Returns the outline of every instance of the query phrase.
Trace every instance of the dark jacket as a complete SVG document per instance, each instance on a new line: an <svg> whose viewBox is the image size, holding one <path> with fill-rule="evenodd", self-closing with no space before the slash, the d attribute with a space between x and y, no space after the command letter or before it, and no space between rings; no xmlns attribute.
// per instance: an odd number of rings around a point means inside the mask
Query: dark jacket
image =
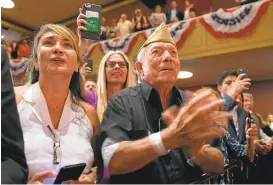
<svg viewBox="0 0 273 185"><path fill-rule="evenodd" d="M237 134L234 123L232 118L229 119L228 124L228 130L231 136L238 141L239 141L240 144L244 144L246 141L245 125L245 121L247 117L247 112L242 108L244 107L238 106L237 110L238 122L239 125L238 130L239 133ZM236 101L231 98L230 96L226 95L224 97L225 100L224 111L228 111L228 112L232 111L233 108L237 105Z"/></svg>
<svg viewBox="0 0 273 185"><path fill-rule="evenodd" d="M23 184L27 183L28 169L24 152L24 143L23 136L16 104L15 97L12 80L9 68L9 60L5 48L1 45L1 117L1 151L2 149L1 158L1 184Z"/></svg>
<svg viewBox="0 0 273 185"><path fill-rule="evenodd" d="M179 20L183 20L184 19L184 15L181 11L177 10L176 11L176 16ZM169 9L166 13L167 23L170 23L171 21L171 9Z"/></svg>

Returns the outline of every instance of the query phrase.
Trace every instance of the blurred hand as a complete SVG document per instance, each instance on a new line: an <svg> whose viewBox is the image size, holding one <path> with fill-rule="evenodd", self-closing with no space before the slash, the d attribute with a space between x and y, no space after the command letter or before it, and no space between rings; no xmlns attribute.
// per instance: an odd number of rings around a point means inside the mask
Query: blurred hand
<svg viewBox="0 0 273 185"><path fill-rule="evenodd" d="M29 184L43 184L44 179L48 178L52 178L56 177L57 174L51 171L47 170L48 171L44 171L36 173L31 179L28 183Z"/></svg>
<svg viewBox="0 0 273 185"><path fill-rule="evenodd" d="M224 165L224 157L221 151L216 148L212 147L205 147L205 145L199 153L200 157L197 156L197 160L195 160L195 162L202 170L204 172L208 174L216 174L222 172ZM212 161L210 163L206 162L208 161ZM211 154L209 155L206 154ZM205 158L203 157L206 156Z"/></svg>
<svg viewBox="0 0 273 185"><path fill-rule="evenodd" d="M258 132L257 125L255 124L251 124L251 127L246 130L246 138L252 140L256 139L258 134ZM247 126L247 123L246 124Z"/></svg>
<svg viewBox="0 0 273 185"><path fill-rule="evenodd" d="M95 184L96 179L96 175L93 173L89 174L82 174L79 178L78 180L72 180L68 181L68 184Z"/></svg>
<svg viewBox="0 0 273 185"><path fill-rule="evenodd" d="M255 150L259 151L263 154L265 155L266 154L271 150L270 146L262 140L254 140L254 142Z"/></svg>
<svg viewBox="0 0 273 185"><path fill-rule="evenodd" d="M91 74L92 73L92 69L89 67L88 68L88 63L86 63L88 62L84 63L80 69L80 74L81 74L85 77Z"/></svg>
<svg viewBox="0 0 273 185"><path fill-rule="evenodd" d="M273 144L272 140L270 140L266 142L267 149L270 150L268 152L272 149L273 145Z"/></svg>
<svg viewBox="0 0 273 185"><path fill-rule="evenodd" d="M250 85L251 85L250 81L252 80L249 78L241 79L247 74L240 74L236 79L234 83L233 82L231 87L227 93L227 95L228 95L234 99L235 99L236 96L244 90L248 90Z"/></svg>
<svg viewBox="0 0 273 185"><path fill-rule="evenodd" d="M201 93L193 98L180 109L173 107L170 108L165 111L162 116L163 119L168 126L165 130L161 131L161 136L164 144L167 149L173 149L181 147L189 156L193 156L197 154L203 146L207 140L211 138L220 137L224 135L224 131L220 127L226 128L228 119L229 113L217 111L224 104L224 100L217 100L208 102L208 98L214 94L210 90Z"/></svg>

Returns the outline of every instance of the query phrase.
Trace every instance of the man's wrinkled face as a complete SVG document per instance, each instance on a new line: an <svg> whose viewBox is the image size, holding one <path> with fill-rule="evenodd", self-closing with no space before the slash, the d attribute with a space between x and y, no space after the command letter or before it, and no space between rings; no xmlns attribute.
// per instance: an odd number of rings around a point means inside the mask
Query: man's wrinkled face
<svg viewBox="0 0 273 185"><path fill-rule="evenodd" d="M152 84L164 84L168 83L175 84L180 68L180 62L178 56L178 52L176 48L173 44L169 43L159 42L154 42L156 43L152 43L145 48L145 56L142 62L143 75L143 79L147 81Z"/></svg>

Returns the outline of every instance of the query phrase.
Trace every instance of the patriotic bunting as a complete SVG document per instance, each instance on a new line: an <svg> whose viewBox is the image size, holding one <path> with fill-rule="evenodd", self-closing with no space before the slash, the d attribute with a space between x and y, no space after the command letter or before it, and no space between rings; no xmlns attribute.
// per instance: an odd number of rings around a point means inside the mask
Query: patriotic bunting
<svg viewBox="0 0 273 185"><path fill-rule="evenodd" d="M270 3L270 0L264 0L248 4L231 9L220 9L216 12L202 16L200 19L200 21L204 26L207 30L209 32L216 37L241 37L246 35L253 30L253 29L259 21L267 9Z"/></svg>
<svg viewBox="0 0 273 185"><path fill-rule="evenodd" d="M116 38L104 41L99 43L102 51L103 53L107 53L108 51L115 50L120 50L127 54L129 53L133 45L137 40L138 34L140 33L134 33L122 38Z"/></svg>
<svg viewBox="0 0 273 185"><path fill-rule="evenodd" d="M93 45L92 46L92 50L91 48L86 56L90 56L94 48L94 47L99 45L100 48L104 54L111 50L120 50L127 54L129 53L136 42L139 36L142 35L147 39L152 33L155 29L156 28L152 28L139 32L133 33L125 37L121 38L116 38L100 42ZM169 25L168 26L169 31L173 37L177 45L180 46L184 41L186 37L194 27L196 22L195 18L190 20L177 22Z"/></svg>
<svg viewBox="0 0 273 185"><path fill-rule="evenodd" d="M10 59L10 68L11 74L13 78L13 79L18 80L22 78L23 77L28 66L28 64L29 58L23 57L16 59Z"/></svg>

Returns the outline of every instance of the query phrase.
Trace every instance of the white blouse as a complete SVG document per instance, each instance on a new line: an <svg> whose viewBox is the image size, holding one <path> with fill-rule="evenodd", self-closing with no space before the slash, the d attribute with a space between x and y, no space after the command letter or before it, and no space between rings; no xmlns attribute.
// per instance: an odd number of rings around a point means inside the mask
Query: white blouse
<svg viewBox="0 0 273 185"><path fill-rule="evenodd" d="M72 102L71 93L68 94L58 128L60 135L61 163L57 165L53 165L53 134L49 131L48 125L54 130L44 96L40 88L39 83L36 83L29 88L23 95L23 100L18 105L18 110L22 127L25 147L25 153L29 170L29 179L38 172L47 170L51 170L57 173L63 166L81 163L87 163L84 173L90 172L94 159L93 150L91 146L91 139L93 135L93 129L89 120L81 107Z"/></svg>

